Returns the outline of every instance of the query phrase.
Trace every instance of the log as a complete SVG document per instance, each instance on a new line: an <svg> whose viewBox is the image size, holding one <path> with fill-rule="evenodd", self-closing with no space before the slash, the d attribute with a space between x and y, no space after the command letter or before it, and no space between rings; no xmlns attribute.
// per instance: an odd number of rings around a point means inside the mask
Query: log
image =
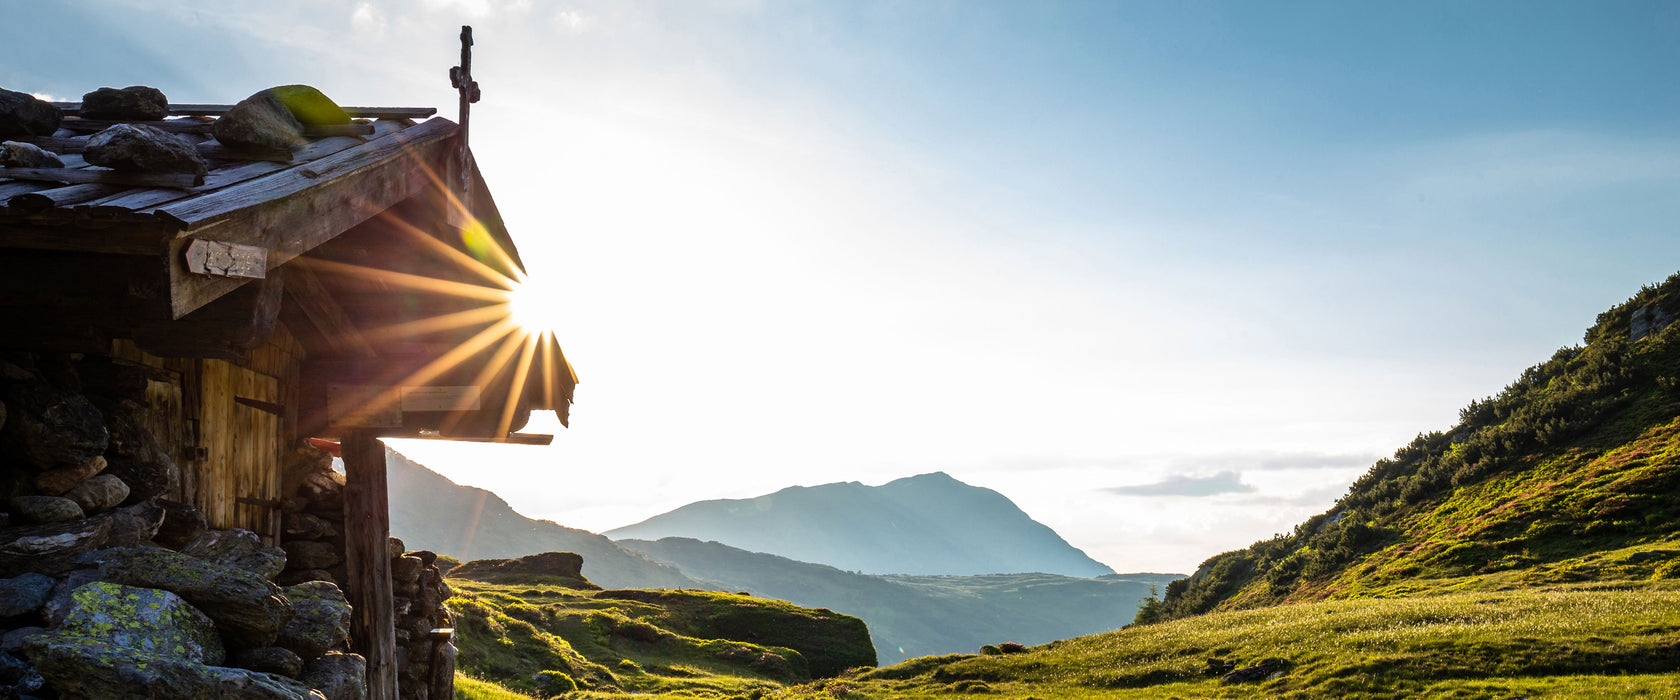
<svg viewBox="0 0 1680 700"><path fill-rule="evenodd" d="M304 136L311 138L318 138L336 136L366 136L375 134L373 124L365 123L352 123L350 124L304 125Z"/></svg>
<svg viewBox="0 0 1680 700"><path fill-rule="evenodd" d="M351 118L412 118L421 119L430 117L436 114L436 109L429 107L341 107ZM172 103L168 107L170 116L222 116L232 109L233 105L218 104ZM80 115L81 102L51 102L66 115Z"/></svg>
<svg viewBox="0 0 1680 700"><path fill-rule="evenodd" d="M80 184L103 184L133 187L166 187L183 189L204 184L204 177L189 173L127 172L103 169L85 168L0 168L0 178Z"/></svg>
<svg viewBox="0 0 1680 700"><path fill-rule="evenodd" d="M389 530L388 489L384 447L370 430L353 430L343 437L341 448L347 480L343 508L348 577L347 594L352 607L352 649L367 659L367 700L397 700L395 621L388 547Z"/></svg>

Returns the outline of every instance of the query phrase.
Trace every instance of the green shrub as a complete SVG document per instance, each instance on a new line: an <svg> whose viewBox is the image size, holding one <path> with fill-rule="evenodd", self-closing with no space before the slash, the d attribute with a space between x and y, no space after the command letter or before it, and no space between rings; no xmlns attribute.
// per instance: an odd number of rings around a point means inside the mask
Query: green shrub
<svg viewBox="0 0 1680 700"><path fill-rule="evenodd" d="M549 670L538 671L533 678L543 697L555 697L577 690L577 684L570 675L559 671Z"/></svg>

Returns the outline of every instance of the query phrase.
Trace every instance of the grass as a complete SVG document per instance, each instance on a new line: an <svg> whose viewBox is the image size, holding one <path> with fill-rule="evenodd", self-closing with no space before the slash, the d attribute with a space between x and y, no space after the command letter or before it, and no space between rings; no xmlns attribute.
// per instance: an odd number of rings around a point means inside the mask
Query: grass
<svg viewBox="0 0 1680 700"><path fill-rule="evenodd" d="M677 698L753 698L811 677L806 656L793 648L741 639L756 638L799 644L806 640L787 638L787 632L863 626L854 618L736 594L694 591L587 591L553 582L528 579L497 583L450 577L454 596L448 601L460 640L457 664L467 682L458 687L457 696L492 698L544 697L543 672L564 673L581 689L560 695L567 698L602 698L635 695ZM731 626L742 620L751 621L761 632Z"/></svg>
<svg viewBox="0 0 1680 700"><path fill-rule="evenodd" d="M540 700L534 696L512 691L494 682L470 676L457 671L454 679L455 693L454 700Z"/></svg>
<svg viewBox="0 0 1680 700"><path fill-rule="evenodd" d="M771 697L942 698L979 693L1009 698L1278 698L1535 697L1676 697L1680 679L1680 582L1660 581L1617 586L1572 584L1535 590L1445 593L1404 598L1332 601L1217 613L1049 644L1016 655L930 657L887 668L857 672L843 678L793 687ZM1246 665L1277 658L1285 670L1276 678L1255 684L1227 685L1202 674L1210 658Z"/></svg>

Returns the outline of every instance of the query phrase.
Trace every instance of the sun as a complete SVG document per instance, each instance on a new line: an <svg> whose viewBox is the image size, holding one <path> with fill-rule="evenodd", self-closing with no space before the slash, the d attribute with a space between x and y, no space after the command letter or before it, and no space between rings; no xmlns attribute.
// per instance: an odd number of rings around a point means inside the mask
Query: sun
<svg viewBox="0 0 1680 700"><path fill-rule="evenodd" d="M508 292L509 310L512 321L530 334L541 334L555 331L561 324L561 310L560 295L554 285L541 278L527 278Z"/></svg>

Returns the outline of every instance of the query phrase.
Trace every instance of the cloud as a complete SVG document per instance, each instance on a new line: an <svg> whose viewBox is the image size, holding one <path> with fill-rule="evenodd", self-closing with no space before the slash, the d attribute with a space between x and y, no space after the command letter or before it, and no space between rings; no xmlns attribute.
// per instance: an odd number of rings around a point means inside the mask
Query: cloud
<svg viewBox="0 0 1680 700"><path fill-rule="evenodd" d="M1255 491L1255 487L1242 483L1240 479L1240 474L1234 471L1224 471L1205 477L1170 476L1156 483L1129 486L1113 487L1104 490L1110 493L1122 495L1149 496L1178 496L1201 497L1229 493L1247 493Z"/></svg>
<svg viewBox="0 0 1680 700"><path fill-rule="evenodd" d="M561 8L554 13L552 20L555 27L565 34L576 35L584 33L587 29L590 22L589 18L575 9L567 8Z"/></svg>
<svg viewBox="0 0 1680 700"><path fill-rule="evenodd" d="M369 2L362 2L357 5L351 14L351 25L356 31L375 36L382 36L387 25L386 16Z"/></svg>
<svg viewBox="0 0 1680 700"><path fill-rule="evenodd" d="M1033 456L993 460L990 466L1011 470L1044 470L1090 468L1167 473L1205 473L1215 471L1258 471L1363 469L1376 462L1380 456L1372 453L1327 453L1311 451L1288 452L1270 451L1254 451L1196 455L1145 455L1105 458L1072 458L1053 456Z"/></svg>

